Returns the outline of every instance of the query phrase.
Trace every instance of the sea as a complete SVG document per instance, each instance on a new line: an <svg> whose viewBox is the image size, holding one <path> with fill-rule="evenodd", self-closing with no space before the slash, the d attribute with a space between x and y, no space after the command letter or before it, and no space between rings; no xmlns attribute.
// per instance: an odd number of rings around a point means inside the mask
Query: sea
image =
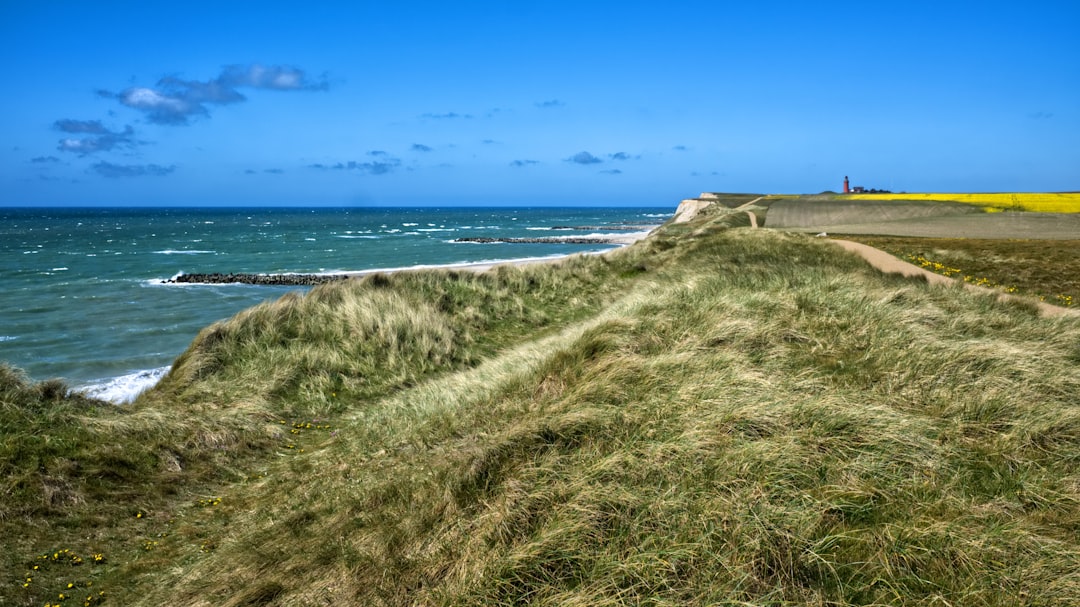
<svg viewBox="0 0 1080 607"><path fill-rule="evenodd" d="M60 377L73 389L116 404L128 402L163 377L201 329L253 305L304 288L231 284L173 284L166 281L184 273L340 273L538 259L611 249L613 244L454 242L461 237L506 238L627 234L600 228L634 229L662 223L672 215L674 208L453 208L0 208L0 360L23 370L33 381Z"/></svg>

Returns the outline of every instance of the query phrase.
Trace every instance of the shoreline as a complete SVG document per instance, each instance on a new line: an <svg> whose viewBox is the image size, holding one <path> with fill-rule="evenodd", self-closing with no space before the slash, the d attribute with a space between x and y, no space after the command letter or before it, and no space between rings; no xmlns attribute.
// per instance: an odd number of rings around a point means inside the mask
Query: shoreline
<svg viewBox="0 0 1080 607"><path fill-rule="evenodd" d="M311 278L321 280L309 284L301 282L267 282L251 283L224 279L245 276L241 274L181 274L165 280L154 279L150 284L170 286L197 286L244 285L255 284L261 286L309 286L353 278L360 278L374 274L429 270L461 270L475 272L485 272L499 266L507 265L520 266L543 263L552 263L578 255L601 255L609 251L624 247L643 239L653 232L655 227L647 231L635 232L611 237L607 243L615 246L611 249L535 257L474 262L460 262L444 264L423 264L413 266L311 274L270 274L262 275L252 274L247 276L270 278L292 277L296 279ZM97 379L71 389L77 392L118 405L129 404L142 392L151 388L167 374L172 367L170 365L151 369L140 369L117 376ZM200 282L179 280L184 276L220 277L221 282Z"/></svg>
<svg viewBox="0 0 1080 607"><path fill-rule="evenodd" d="M182 210L142 209L131 213L63 208L57 213L32 212L18 217L36 237L20 247L10 242L16 274L4 301L15 313L0 333L0 357L35 381L59 379L78 391L110 385L121 391L172 363L201 329L289 291L304 293L335 275L346 278L411 271L481 272L501 264L551 263L568 255L602 253L626 242L626 235L650 229L670 216L670 209L524 209L520 208L435 210L410 208L399 211L381 209L377 212L300 208L261 212L215 208ZM583 245L551 244L473 246L452 243L453 237L470 236L562 237L596 235L607 238ZM110 240L117 225L130 232L131 240ZM225 274L211 278L172 278L192 272ZM74 235L61 243L59 225ZM252 276L229 278L227 273L244 273ZM270 280L259 274L280 274Z"/></svg>
<svg viewBox="0 0 1080 607"><path fill-rule="evenodd" d="M168 279L153 279L151 284L173 286L226 285L231 284L265 286L313 286L380 273L391 273L435 269L462 270L482 272L500 265L524 265L534 263L548 263L580 254L602 254L611 249L600 251L592 251L536 257L474 262L460 262L445 264L425 264L404 267L310 273L286 273L268 274L246 273L180 273ZM647 230L631 232L614 236L606 235L586 238L581 244L604 244L619 248L630 245L648 236L658 225ZM570 241L565 238L539 239L512 239L458 240L478 244L494 244L519 242L565 244Z"/></svg>

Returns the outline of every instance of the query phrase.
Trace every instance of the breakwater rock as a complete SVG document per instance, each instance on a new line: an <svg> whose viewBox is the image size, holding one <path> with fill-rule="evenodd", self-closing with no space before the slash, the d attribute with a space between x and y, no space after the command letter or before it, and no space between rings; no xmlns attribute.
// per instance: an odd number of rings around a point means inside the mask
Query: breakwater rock
<svg viewBox="0 0 1080 607"><path fill-rule="evenodd" d="M351 278L349 275L341 274L334 275L314 274L259 274L237 273L193 273L191 274L180 274L172 278L160 282L164 284L243 284L273 286L312 286Z"/></svg>
<svg viewBox="0 0 1080 607"><path fill-rule="evenodd" d="M655 225L622 224L624 225L585 226L552 226L550 230L597 231L648 231L658 226Z"/></svg>
<svg viewBox="0 0 1080 607"><path fill-rule="evenodd" d="M523 237L509 238L473 237L454 238L454 242L463 243L508 243L549 244L601 244L608 243L615 244L612 240L602 237Z"/></svg>

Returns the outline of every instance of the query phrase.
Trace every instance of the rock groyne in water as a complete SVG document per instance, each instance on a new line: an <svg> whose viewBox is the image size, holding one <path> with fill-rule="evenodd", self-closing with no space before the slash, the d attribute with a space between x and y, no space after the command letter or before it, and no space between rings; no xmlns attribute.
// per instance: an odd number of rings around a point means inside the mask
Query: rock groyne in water
<svg viewBox="0 0 1080 607"><path fill-rule="evenodd" d="M539 244L618 244L610 239L601 237L506 237L502 238L482 237L463 237L454 239L454 242L463 243L516 243Z"/></svg>
<svg viewBox="0 0 1080 607"><path fill-rule="evenodd" d="M180 274L172 278L160 282L164 284L244 284L268 286L312 286L347 279L351 276L344 274L327 275L321 274L259 274L237 273L194 273L190 274Z"/></svg>
<svg viewBox="0 0 1080 607"><path fill-rule="evenodd" d="M552 226L549 230L564 230L587 231L650 231L658 226L655 224L625 224L623 225L587 226Z"/></svg>

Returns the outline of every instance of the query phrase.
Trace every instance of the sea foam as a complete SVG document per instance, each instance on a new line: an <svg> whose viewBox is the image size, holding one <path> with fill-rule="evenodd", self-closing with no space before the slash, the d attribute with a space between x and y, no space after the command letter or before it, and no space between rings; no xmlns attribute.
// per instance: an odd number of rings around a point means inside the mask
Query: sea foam
<svg viewBox="0 0 1080 607"><path fill-rule="evenodd" d="M75 389L90 397L110 402L116 404L126 404L132 402L141 393L157 384L159 380L167 374L171 367L167 366L154 369L143 370L94 383Z"/></svg>

